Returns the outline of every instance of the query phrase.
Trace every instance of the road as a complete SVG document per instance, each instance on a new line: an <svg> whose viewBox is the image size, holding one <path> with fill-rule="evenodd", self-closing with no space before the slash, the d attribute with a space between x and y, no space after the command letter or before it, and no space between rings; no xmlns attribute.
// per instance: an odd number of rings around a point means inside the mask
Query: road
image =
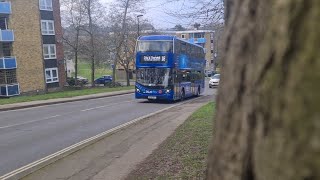
<svg viewBox="0 0 320 180"><path fill-rule="evenodd" d="M0 176L65 148L83 140L91 137L137 118L168 107L171 104L159 103L149 103L143 100L135 100L132 94L118 96L91 100L67 103L19 110L12 111L0 112ZM210 95L216 92L212 89L207 89L204 95Z"/></svg>

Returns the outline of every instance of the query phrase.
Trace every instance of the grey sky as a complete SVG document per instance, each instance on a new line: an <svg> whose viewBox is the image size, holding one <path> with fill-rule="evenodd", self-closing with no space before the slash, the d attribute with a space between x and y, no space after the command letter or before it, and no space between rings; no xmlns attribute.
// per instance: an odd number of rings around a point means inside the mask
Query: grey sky
<svg viewBox="0 0 320 180"><path fill-rule="evenodd" d="M167 0L144 0L146 14L144 14L143 18L147 18L156 28L171 28L175 26L176 24L180 24L185 27L192 26L190 25L196 21L192 19L180 18L178 18L174 17L167 14L169 12L179 12L188 11L191 5L187 0L183 0L178 2L175 2L167 3ZM103 3L106 7L109 3L111 3L116 0L100 0L102 4Z"/></svg>

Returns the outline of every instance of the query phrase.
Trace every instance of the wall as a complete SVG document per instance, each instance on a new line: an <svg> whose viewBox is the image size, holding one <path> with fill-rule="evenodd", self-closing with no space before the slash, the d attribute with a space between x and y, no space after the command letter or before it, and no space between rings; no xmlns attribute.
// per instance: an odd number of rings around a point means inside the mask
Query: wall
<svg viewBox="0 0 320 180"><path fill-rule="evenodd" d="M44 73L43 67L44 67L42 55L42 46L40 26L39 4L39 0L18 0L14 1L11 1L12 5L12 14L10 17L9 28L14 30L15 36L15 41L13 44L13 55L16 56L18 65L17 72L17 78L20 85L20 89L22 93L26 92L39 90L44 91L45 90Z"/></svg>
<svg viewBox="0 0 320 180"><path fill-rule="evenodd" d="M53 0L53 13L55 24L55 31L57 58L57 62L59 73L59 79L60 87L62 87L65 85L66 81L66 75L64 59L64 55L62 39L63 34L61 24L60 5L60 4L59 0Z"/></svg>

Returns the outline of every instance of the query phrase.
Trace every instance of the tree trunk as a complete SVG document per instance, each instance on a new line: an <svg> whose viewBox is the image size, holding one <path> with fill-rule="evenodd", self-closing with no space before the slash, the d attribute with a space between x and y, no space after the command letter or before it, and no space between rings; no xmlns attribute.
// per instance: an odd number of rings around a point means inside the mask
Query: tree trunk
<svg viewBox="0 0 320 180"><path fill-rule="evenodd" d="M93 27L92 16L91 7L92 9L91 5L92 1L90 0L88 2L87 12L88 11L89 26L90 38L91 54L90 56L91 60L91 81L92 85L90 86L95 87L95 81L94 83L95 73L95 49L94 44Z"/></svg>
<svg viewBox="0 0 320 180"><path fill-rule="evenodd" d="M79 37L80 31L77 27L76 32L76 41L74 50L75 52L74 51L75 59L75 86L79 85L78 84L78 77L77 79L78 75L78 59L79 43Z"/></svg>
<svg viewBox="0 0 320 180"><path fill-rule="evenodd" d="M126 76L127 86L130 86L130 79L129 74L130 76L129 72L130 73L129 67L128 66L125 70L126 72Z"/></svg>
<svg viewBox="0 0 320 180"><path fill-rule="evenodd" d="M121 31L122 29L119 46L117 48L119 49L116 49L117 54L116 57L120 57L119 56L119 53L122 53L121 49L125 38L126 30L126 24L127 14L129 6L129 4L130 0L126 0L124 15L123 17ZM118 63L118 59L116 58L115 58L114 62L113 75L113 83L115 83L115 81L116 67Z"/></svg>
<svg viewBox="0 0 320 180"><path fill-rule="evenodd" d="M217 112L215 120L213 144L209 153L207 179L224 180L297 180L313 180L320 179L320 92L320 32L320 0L314 0L269 0L226 0L228 10L224 54L222 65L222 77L217 100Z"/></svg>

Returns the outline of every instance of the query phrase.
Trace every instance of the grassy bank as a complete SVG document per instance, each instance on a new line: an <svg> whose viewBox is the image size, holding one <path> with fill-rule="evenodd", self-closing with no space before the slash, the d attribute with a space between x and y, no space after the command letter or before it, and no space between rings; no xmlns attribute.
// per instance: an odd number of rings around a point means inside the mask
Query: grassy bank
<svg viewBox="0 0 320 180"><path fill-rule="evenodd" d="M54 92L40 95L24 96L20 96L8 98L1 98L0 101L0 105L18 103L23 102L27 102L40 100L44 100L60 98L65 98L79 96L94 94L109 92L119 91L124 90L129 90L134 89L134 86L131 86L127 87L121 87L111 88L101 87L91 88L79 90L74 90L72 89L60 92Z"/></svg>
<svg viewBox="0 0 320 180"><path fill-rule="evenodd" d="M78 65L78 75L84 77L88 78L90 82L91 78L91 65L89 63L81 62ZM98 67L96 67L95 70L95 79L100 77L104 75L110 75L112 74L112 70L110 69Z"/></svg>
<svg viewBox="0 0 320 180"><path fill-rule="evenodd" d="M213 119L214 110L215 108L214 103L209 103L198 110L183 124L166 140L143 162L133 171L129 175L126 179L205 179L206 161L208 153L209 142L212 137Z"/></svg>

